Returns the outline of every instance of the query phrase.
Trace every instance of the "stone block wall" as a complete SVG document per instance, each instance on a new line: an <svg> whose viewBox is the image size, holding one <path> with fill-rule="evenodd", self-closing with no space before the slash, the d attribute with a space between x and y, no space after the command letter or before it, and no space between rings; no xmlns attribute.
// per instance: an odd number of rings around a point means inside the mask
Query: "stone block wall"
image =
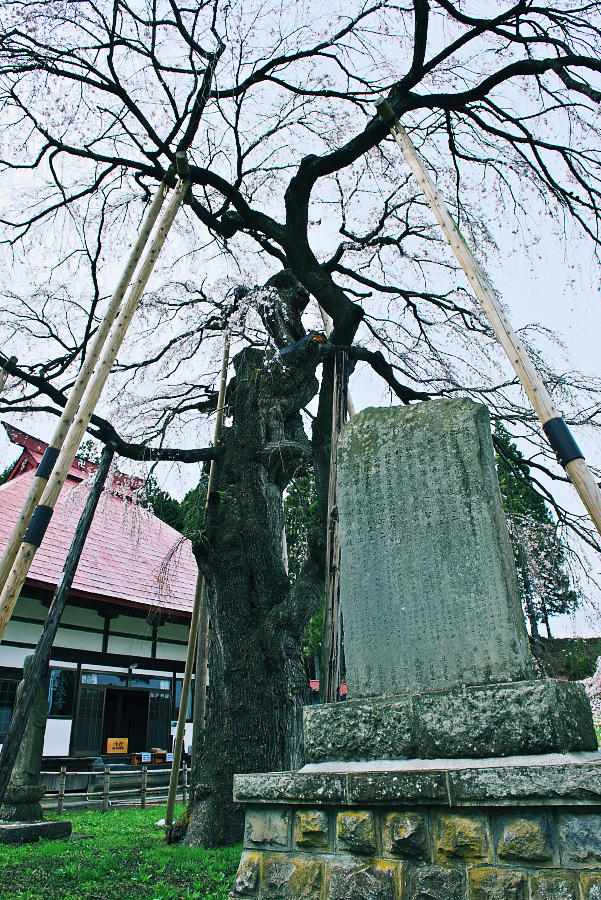
<svg viewBox="0 0 601 900"><path fill-rule="evenodd" d="M599 806L548 806L450 809L446 807L369 808L325 806L318 803L314 808L290 804L250 806L246 807L245 848L231 898L253 900L468 900L601 900L601 811Z"/></svg>

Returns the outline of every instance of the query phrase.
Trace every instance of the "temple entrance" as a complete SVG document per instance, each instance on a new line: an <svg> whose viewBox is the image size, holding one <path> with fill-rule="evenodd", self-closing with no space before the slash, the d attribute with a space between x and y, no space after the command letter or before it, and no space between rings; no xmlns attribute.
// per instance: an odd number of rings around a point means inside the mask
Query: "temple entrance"
<svg viewBox="0 0 601 900"><path fill-rule="evenodd" d="M128 739L128 753L141 752L147 749L149 703L149 691L115 688L106 688L102 741L103 752L106 749L106 739L116 737Z"/></svg>

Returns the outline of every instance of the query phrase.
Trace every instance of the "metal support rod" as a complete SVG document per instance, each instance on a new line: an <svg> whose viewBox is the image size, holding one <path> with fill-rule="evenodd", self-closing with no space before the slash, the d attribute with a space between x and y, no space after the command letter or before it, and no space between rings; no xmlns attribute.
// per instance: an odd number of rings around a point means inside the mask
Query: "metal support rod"
<svg viewBox="0 0 601 900"><path fill-rule="evenodd" d="M554 405L547 388L510 323L486 275L474 256L449 212L439 191L432 180L424 163L388 102L382 99L377 105L378 114L387 123L396 142L402 151L430 206L509 360L542 424L550 444L573 484L589 514L597 531L601 535L601 490L562 417Z"/></svg>
<svg viewBox="0 0 601 900"><path fill-rule="evenodd" d="M179 180L140 269L139 273L117 318L93 376L88 385L72 425L64 442L20 546L0 596L0 642L4 636L7 624L36 552L46 530L60 492L74 459L91 417L107 379L159 254L190 184Z"/></svg>
<svg viewBox="0 0 601 900"><path fill-rule="evenodd" d="M204 577L199 570L197 581L188 644L185 669L173 752L173 756L165 818L165 825L167 829L172 825L176 798L179 768L182 752L191 679L198 639L198 657L196 669L196 692L193 718L195 733L204 726L206 678L206 650L208 630L208 606L206 602L204 587ZM230 343L229 333L225 332L214 436L214 447L220 442L223 425ZM205 506L205 515L213 491L216 472L216 461L211 459ZM202 703L199 699L199 693L203 695Z"/></svg>
<svg viewBox="0 0 601 900"><path fill-rule="evenodd" d="M0 564L0 590L3 588L30 520L44 490L52 467L64 442L84 392L87 386L113 323L118 313L122 301L161 209L167 192L167 185L162 181L143 220L137 239L123 270L121 277L87 352L46 452L45 459L49 465L42 467L42 462L35 477L16 524L5 548Z"/></svg>
<svg viewBox="0 0 601 900"><path fill-rule="evenodd" d="M101 495L104 487L114 453L113 447L106 446L102 453L99 467L78 524L39 639L31 661L24 676L23 684L18 696L0 754L0 804L4 796L23 737L35 696L38 685L47 672L53 644L70 591L85 542Z"/></svg>

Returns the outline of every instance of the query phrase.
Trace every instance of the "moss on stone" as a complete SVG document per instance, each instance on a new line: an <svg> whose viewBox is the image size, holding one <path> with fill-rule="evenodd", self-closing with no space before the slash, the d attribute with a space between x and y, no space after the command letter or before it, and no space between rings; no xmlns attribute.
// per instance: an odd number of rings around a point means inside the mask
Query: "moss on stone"
<svg viewBox="0 0 601 900"><path fill-rule="evenodd" d="M581 878L582 894L583 900L601 900L601 872L595 873L582 873L580 877Z"/></svg>
<svg viewBox="0 0 601 900"><path fill-rule="evenodd" d="M527 900L528 896L527 876L524 872L488 867L474 867L469 870L469 900Z"/></svg>
<svg viewBox="0 0 601 900"><path fill-rule="evenodd" d="M318 810L304 810L297 812L295 819L295 837L296 845L304 849L324 849L328 848L329 842L329 834L328 817L326 812Z"/></svg>
<svg viewBox="0 0 601 900"><path fill-rule="evenodd" d="M374 816L372 812L366 811L346 811L338 814L337 823L338 844L340 848L351 850L352 852L367 855L372 855L376 852Z"/></svg>
<svg viewBox="0 0 601 900"><path fill-rule="evenodd" d="M519 859L527 861L543 861L553 859L553 854L547 840L543 826L539 821L523 818L507 824L504 829L498 848L499 857L505 859Z"/></svg>
<svg viewBox="0 0 601 900"><path fill-rule="evenodd" d="M578 877L574 873L566 872L539 872L532 876L530 884L530 900L579 900L579 892Z"/></svg>
<svg viewBox="0 0 601 900"><path fill-rule="evenodd" d="M319 859L308 857L297 857L279 853L265 854L261 896L265 900L321 900L324 870L323 862Z"/></svg>
<svg viewBox="0 0 601 900"><path fill-rule="evenodd" d="M232 898L256 898L261 876L261 861L263 854L259 852L253 852L245 851L242 856L233 888L232 893Z"/></svg>
<svg viewBox="0 0 601 900"><path fill-rule="evenodd" d="M491 846L487 818L483 815L462 816L453 814L443 814L438 817L436 824L436 836L435 843L436 855L449 858L480 859L488 861L491 857Z"/></svg>
<svg viewBox="0 0 601 900"><path fill-rule="evenodd" d="M389 813L384 819L383 832L383 838L384 852L394 855L417 857L424 857L428 855L428 848L427 825L425 817L421 814L412 812Z"/></svg>

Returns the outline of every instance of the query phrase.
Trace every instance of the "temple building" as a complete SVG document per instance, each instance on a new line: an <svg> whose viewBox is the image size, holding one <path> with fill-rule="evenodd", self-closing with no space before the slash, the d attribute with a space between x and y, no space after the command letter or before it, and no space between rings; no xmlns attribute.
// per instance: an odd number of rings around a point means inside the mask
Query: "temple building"
<svg viewBox="0 0 601 900"><path fill-rule="evenodd" d="M177 718L197 570L189 541L134 500L141 480L117 474L110 476L92 524L53 648L49 676L49 713L43 755L55 757L97 757L106 753L109 739L127 738L128 754L159 748L171 749L171 722ZM25 657L32 653L36 645L97 465L76 457L62 491L46 535L36 555L0 647L0 745L7 730ZM0 491L0 554L4 550L47 445L5 423L9 439L23 449ZM185 747L191 742L191 724L187 725Z"/></svg>

